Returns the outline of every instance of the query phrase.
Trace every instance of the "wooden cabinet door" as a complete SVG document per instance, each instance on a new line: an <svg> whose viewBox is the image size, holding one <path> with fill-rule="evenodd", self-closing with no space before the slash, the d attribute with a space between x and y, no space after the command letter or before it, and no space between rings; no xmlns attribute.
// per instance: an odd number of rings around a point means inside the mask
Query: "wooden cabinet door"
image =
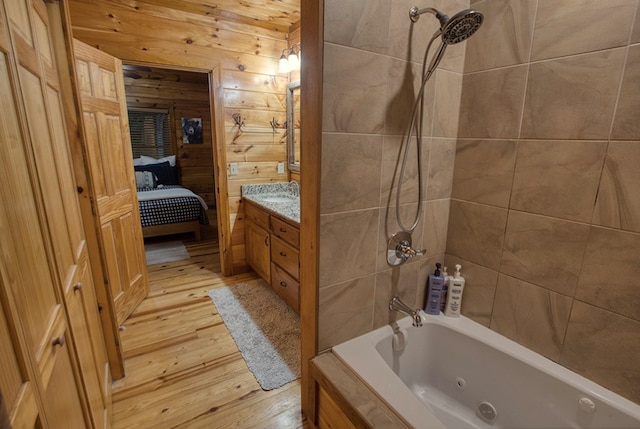
<svg viewBox="0 0 640 429"><path fill-rule="evenodd" d="M134 172L121 62L113 57L74 39L77 86L81 100L85 141L91 179L100 226L99 231L103 262L117 324L121 324L149 292L149 286L141 225L138 211Z"/></svg>
<svg viewBox="0 0 640 429"><path fill-rule="evenodd" d="M270 233L266 231L252 222L248 221L245 224L245 242L247 263L264 279L270 284Z"/></svg>

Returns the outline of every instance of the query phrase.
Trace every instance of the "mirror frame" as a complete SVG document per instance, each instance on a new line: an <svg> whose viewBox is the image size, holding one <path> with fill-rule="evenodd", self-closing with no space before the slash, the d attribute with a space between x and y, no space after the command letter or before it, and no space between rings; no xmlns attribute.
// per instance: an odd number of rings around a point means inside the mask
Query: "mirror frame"
<svg viewBox="0 0 640 429"><path fill-rule="evenodd" d="M286 101L287 115L286 113L287 129L287 153L288 167L289 171L297 172L299 173L301 168L300 161L295 162L295 134L294 119L295 121L294 112L294 91L300 88L301 84L299 80L291 82L287 85Z"/></svg>

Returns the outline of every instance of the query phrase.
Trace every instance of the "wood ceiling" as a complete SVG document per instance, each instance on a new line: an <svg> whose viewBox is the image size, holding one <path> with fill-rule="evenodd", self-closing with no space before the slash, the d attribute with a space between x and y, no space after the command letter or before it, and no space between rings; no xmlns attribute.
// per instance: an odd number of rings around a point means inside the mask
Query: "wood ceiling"
<svg viewBox="0 0 640 429"><path fill-rule="evenodd" d="M300 0L137 0L137 2L167 7L179 11L216 17L221 19L275 29L279 31L288 32L292 25L300 23Z"/></svg>

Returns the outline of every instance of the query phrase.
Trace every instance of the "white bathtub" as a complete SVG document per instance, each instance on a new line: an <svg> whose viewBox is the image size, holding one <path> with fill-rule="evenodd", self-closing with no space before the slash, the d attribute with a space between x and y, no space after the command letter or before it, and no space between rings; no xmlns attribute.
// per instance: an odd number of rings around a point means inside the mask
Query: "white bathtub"
<svg viewBox="0 0 640 429"><path fill-rule="evenodd" d="M514 342L464 317L454 318L422 314L424 325L419 328L412 327L410 317L398 321L399 331L395 334L389 325L334 347L332 352L349 367L408 424L416 428L446 428L455 429L478 428L616 428L640 428L640 406ZM398 346L404 338L405 347ZM394 336L397 350L394 350Z"/></svg>

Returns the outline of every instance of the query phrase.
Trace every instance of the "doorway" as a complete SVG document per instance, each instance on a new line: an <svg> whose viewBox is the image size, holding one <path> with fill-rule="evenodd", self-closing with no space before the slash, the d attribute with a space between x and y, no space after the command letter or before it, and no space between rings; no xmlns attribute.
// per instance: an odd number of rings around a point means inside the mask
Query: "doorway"
<svg viewBox="0 0 640 429"><path fill-rule="evenodd" d="M177 243L174 247L185 252L179 239L199 239L204 231L210 237L212 228L217 231L214 167L214 148L209 79L207 73L123 63L123 77L127 102L134 168L136 173L141 220L146 248L160 249L161 261L163 255L170 259L180 256L168 254L171 243ZM148 196L164 190L168 195L175 195L179 185L182 189L179 197L157 199ZM157 258L152 256L151 263L157 262ZM190 197L189 191L196 195ZM166 242L169 247L161 245Z"/></svg>

